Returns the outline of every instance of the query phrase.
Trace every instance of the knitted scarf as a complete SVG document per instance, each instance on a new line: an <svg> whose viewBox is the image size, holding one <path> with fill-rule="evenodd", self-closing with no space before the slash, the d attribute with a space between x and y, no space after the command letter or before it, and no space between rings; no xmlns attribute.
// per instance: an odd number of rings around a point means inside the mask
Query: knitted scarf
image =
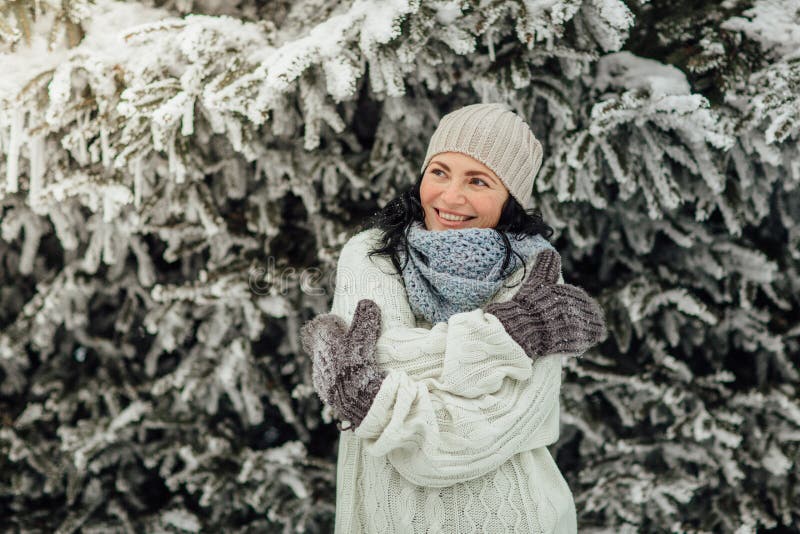
<svg viewBox="0 0 800 534"><path fill-rule="evenodd" d="M423 223L415 221L409 229L408 240L410 257L402 273L411 307L416 316L425 318L432 324L448 320L451 315L478 308L488 301L502 285L504 280L501 270L505 254L503 241L493 228L472 228L435 231L428 231ZM508 234L511 247L527 261L534 253L545 248L556 249L543 237L525 235L520 241L517 234ZM520 266L519 258L512 253L505 274L511 273ZM405 251L400 250L401 266L405 261Z"/></svg>

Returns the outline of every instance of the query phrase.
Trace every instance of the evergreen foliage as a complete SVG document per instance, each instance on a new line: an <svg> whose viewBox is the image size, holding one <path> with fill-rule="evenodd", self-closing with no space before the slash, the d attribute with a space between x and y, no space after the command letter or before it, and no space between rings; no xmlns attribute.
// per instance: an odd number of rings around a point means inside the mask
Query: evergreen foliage
<svg viewBox="0 0 800 534"><path fill-rule="evenodd" d="M607 312L610 339L568 364L562 389L561 438L551 449L575 496L580 532L795 532L800 530L800 83L800 14L795 0L655 1L622 0L382 0L214 1L17 0L0 5L0 506L0 530L11 532L330 532L333 523L337 431L311 386L311 364L297 342L300 324L329 308L338 251L357 224L415 182L421 159L439 116L459 106L480 101L506 101L529 121L546 152L533 194L562 257L564 278L593 294Z"/></svg>

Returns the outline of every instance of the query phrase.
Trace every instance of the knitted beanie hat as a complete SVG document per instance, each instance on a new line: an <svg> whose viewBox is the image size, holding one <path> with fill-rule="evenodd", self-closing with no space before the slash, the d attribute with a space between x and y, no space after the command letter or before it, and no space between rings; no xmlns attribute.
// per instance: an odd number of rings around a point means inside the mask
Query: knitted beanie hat
<svg viewBox="0 0 800 534"><path fill-rule="evenodd" d="M514 198L525 208L529 208L535 177L541 167L543 150L541 145L525 122L504 103L482 103L465 106L443 116L431 138L421 171L423 173L433 157L439 153L452 151L466 154L481 162L493 171L509 190L510 195Z"/></svg>

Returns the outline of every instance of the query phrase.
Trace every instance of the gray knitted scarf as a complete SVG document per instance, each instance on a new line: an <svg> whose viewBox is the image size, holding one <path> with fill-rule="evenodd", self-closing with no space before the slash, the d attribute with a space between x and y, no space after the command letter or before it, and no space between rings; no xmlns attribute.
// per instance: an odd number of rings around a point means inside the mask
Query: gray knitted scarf
<svg viewBox="0 0 800 534"><path fill-rule="evenodd" d="M408 240L410 257L402 273L411 307L416 316L425 318L432 324L449 320L450 315L479 308L491 298L504 282L503 274L511 273L521 265L518 257L512 253L505 273L501 272L505 253L503 241L493 228L474 228L433 231L427 230L423 223L415 221L409 229ZM546 248L555 249L544 237L524 235L521 240L517 240L518 234L508 234L512 249L528 261L535 252ZM400 250L401 266L405 261L405 252Z"/></svg>

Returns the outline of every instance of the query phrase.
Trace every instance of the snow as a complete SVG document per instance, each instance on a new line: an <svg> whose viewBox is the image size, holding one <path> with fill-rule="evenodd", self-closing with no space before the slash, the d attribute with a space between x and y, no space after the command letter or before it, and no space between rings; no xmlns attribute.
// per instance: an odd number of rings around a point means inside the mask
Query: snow
<svg viewBox="0 0 800 534"><path fill-rule="evenodd" d="M30 46L23 44L12 53L0 53L0 72L6 73L13 72L14 76L0 75L0 102L12 98L36 75L66 63L68 59L83 50L91 50L94 57L124 64L135 51L124 42L121 32L125 29L170 16L168 11L152 8L136 3L119 2L111 0L97 0L92 10L92 16L84 22L85 36L80 46L74 49L69 49L63 46L57 46L52 50L48 49L47 38L49 30L53 25L53 14L48 12L39 17L34 23Z"/></svg>
<svg viewBox="0 0 800 534"><path fill-rule="evenodd" d="M761 43L765 49L771 50L781 56L792 54L800 51L800 5L797 0L760 0L751 8L743 12L741 17L733 17L722 23L721 28L734 31L741 31L749 38Z"/></svg>
<svg viewBox="0 0 800 534"><path fill-rule="evenodd" d="M436 6L436 18L439 23L443 25L449 25L456 21L458 17L462 14L461 2L456 0L446 2L442 2Z"/></svg>
<svg viewBox="0 0 800 534"><path fill-rule="evenodd" d="M672 95L690 95L690 86L683 72L675 67L653 60L636 56L627 50L603 56L597 61L597 70L594 79L594 85L598 90L603 91L611 88L644 89L649 91L653 97Z"/></svg>
<svg viewBox="0 0 800 534"><path fill-rule="evenodd" d="M395 0L390 0L382 4L381 9L376 9L375 3L370 1L359 1L354 7L354 12L362 16L360 43L361 48L366 54L375 45L387 43L400 35L401 28L400 23L405 16L419 9L419 1Z"/></svg>
<svg viewBox="0 0 800 534"><path fill-rule="evenodd" d="M84 21L85 37L79 46L73 49L57 46L50 50L47 43L48 30L53 26L53 15L48 12L37 18L34 24L29 46L21 42L14 52L0 54L0 72L15 74L11 76L0 76L0 111L9 111L10 125L0 117L0 127L9 128L8 159L6 170L5 190L8 194L18 191L19 158L22 145L29 142L24 133L25 126L25 108L19 105L34 95L20 93L34 78L50 70L54 71L48 90L50 100L45 120L56 121L71 98L73 69L72 59L90 70L101 64L126 64L137 51L132 47L126 46L121 33L123 29L168 16L168 12L150 8L134 3L117 2L110 0L98 0L92 11L92 17ZM28 150L40 160L30 163L33 169L32 188L41 188L45 152L31 145ZM75 137L78 147L83 147L84 163L88 163L88 153L85 149L85 141L80 135ZM86 55L90 50L91 61L81 61Z"/></svg>
<svg viewBox="0 0 800 534"><path fill-rule="evenodd" d="M551 189L569 202L607 200L601 180L619 185L621 201L648 194L652 205L669 210L694 197L699 208L713 213L717 200L704 190L742 183L742 204L720 195L723 218L746 224L754 185L767 192L771 173L800 172L793 146L765 146L782 138L783 124L791 124L791 99L770 124L736 139L754 155L734 154L740 178L719 172L714 148L726 145L719 109L692 90L679 69L625 52L602 57L584 87L572 82L570 65L592 65L594 54L624 41L624 3L606 0L522 2L532 14L539 37L556 39L567 5L580 6L574 29L593 34L592 50L562 47L556 55L537 49L504 85L484 61L514 51L513 18L484 26L488 54L466 58L474 29L460 12L464 2L441 0L427 4L433 29L427 49L408 35L388 44L417 2L352 0L324 22L280 29L292 39L274 39L258 24L198 15L177 19L158 11L143 27L125 11L145 7L101 0L97 5L115 11L89 21L89 39L75 50L21 51L29 77L45 69L36 90L50 93L46 117L68 125L63 137L25 131L37 118L34 103L14 101L23 79L0 79L13 112L0 114L0 149L10 159L0 178L0 192L30 188L29 205L12 198L0 225L6 240L25 239L21 254L4 255L12 269L37 276L43 263L38 241L57 239L78 278L65 269L52 285L43 280L17 322L23 335L0 334L0 374L26 386L13 370L26 342L46 356L62 349L73 368L116 341L84 339L56 350L53 341L57 326L80 335L96 317L87 304L95 294L111 295L121 286L138 300L115 325L122 344L139 321L155 339L143 359L151 382L140 384L145 396L173 399L173 411L155 420L133 391L125 403L86 404L98 417L70 434L71 423L58 421L79 468L126 460L125 435L146 424L174 425L173 415L216 414L224 394L245 426L263 421L268 401L301 439L264 452L241 448L239 482L255 487L252 510L277 486L288 499L309 497L308 471L331 482L332 464L306 461L307 428L334 420L327 404L318 411L296 335L305 312L324 307L323 297L292 281L287 289L246 283L237 255L272 252L284 227L283 196L302 196L310 214L300 222L315 232L314 258L331 267L349 232L334 208L344 174L351 182L350 201L387 191L408 177L404 169L444 104L457 105L468 85L486 100L507 99L534 117L541 109L557 119L545 133L554 152L565 145L562 176ZM792 360L774 355L791 350L799 327L769 329L770 312L752 298L759 286L773 302L784 250L767 256L708 224L693 224L690 209L660 221L648 221L643 198L635 198L609 237L601 274L623 255L632 281L605 296L615 308L615 334L622 353L640 345L641 373L617 366L619 354L586 354L587 366L563 355L575 380L562 385L572 407L562 421L581 436L581 456L589 460L579 476L596 482L580 496L587 511L604 509L598 520L630 519L629 532L646 520L686 530L679 515L698 483L715 490L759 469L776 476L791 476L800 415L794 383L751 397L735 388L739 374L724 369L723 350L751 351L773 387ZM179 449L187 469L176 467L178 442L147 466L160 467L170 489L192 483L207 504L218 480L204 471L216 455L230 457L228 438L214 438ZM429 88L409 99L365 93L371 104L381 100L373 152L367 167L358 167L358 141L344 154L330 140L349 141L361 102L350 102L369 65L374 89L401 95L405 83L424 80ZM566 231L575 250L590 248L606 225L600 209L581 223L553 201L544 206L545 220ZM605 396L611 416L626 426L670 425L666 431L625 441L581 404L591 394ZM787 23L773 34L755 29L781 2L761 2L735 22L745 33L777 43L795 43L794 29ZM87 82L97 97L90 113L108 114L121 122L86 121L90 115L62 114ZM530 83L527 67L538 69L535 90L550 87L551 110L529 105L532 91L513 91ZM713 374L698 375L688 350L720 335L726 342L696 354L709 360ZM248 207L236 215L237 235L229 234L225 212L215 208L226 197L247 200ZM775 71L771 91L754 90L753 103L792 88L790 71ZM176 509L162 513L163 522L187 530L200 530L203 522ZM283 338L262 355L250 343L281 320ZM260 384L252 358L277 366L287 380ZM777 508L789 509L780 493L757 485L740 494L746 499L762 493ZM226 150L206 154L208 129L194 110L205 114ZM776 220L788 225L797 208L775 197ZM651 473L647 458L662 452L671 477ZM655 273L631 256L665 252L671 261L654 262ZM562 73L543 75L541 58L563 61ZM116 73L128 89L118 110L105 108L115 104ZM183 359L172 372L158 365L164 351ZM712 502L733 521L750 521L724 505L725 495ZM336 150L302 153L302 128L307 148L322 141ZM654 249L658 230L679 247ZM271 142L274 134L299 142L290 149ZM701 289L682 283L680 273L695 273ZM44 392L57 383L43 377L30 384ZM94 165L81 175L68 169L76 162ZM600 158L580 154L584 139ZM448 79L455 64L466 85ZM326 218L310 213L312 203L325 207ZM262 515L283 519L276 505ZM718 54L721 44L711 41L704 50ZM13 445L10 458L22 458L21 446ZM271 122L257 130L246 119ZM654 506L634 506L617 494ZM438 99L452 87L456 100ZM120 163L107 174L99 166ZM604 92L596 104L591 88ZM667 173L673 162L683 169Z"/></svg>
<svg viewBox="0 0 800 534"><path fill-rule="evenodd" d="M66 61L56 67L48 87L48 95L50 100L46 117L47 121L57 121L58 114L62 113L71 98L72 88L72 81L73 63Z"/></svg>
<svg viewBox="0 0 800 534"><path fill-rule="evenodd" d="M596 41L600 44L603 50L608 51L620 50L628 37L628 30L634 23L634 15L623 2L603 0L584 1L581 9L587 14L582 18Z"/></svg>
<svg viewBox="0 0 800 534"><path fill-rule="evenodd" d="M30 45L20 44L13 53L0 53L0 72L4 73L0 78L0 109L3 109L4 100L14 96L33 78L39 73L48 70L65 61L69 52L64 48L48 49L47 40L47 31L53 24L53 14L46 14L37 19L33 27ZM5 75L14 72L13 76Z"/></svg>
<svg viewBox="0 0 800 534"><path fill-rule="evenodd" d="M361 75L361 69L350 61L341 56L323 61L323 68L327 85L326 88L328 92L335 101L339 102L353 95L357 85L357 80Z"/></svg>
<svg viewBox="0 0 800 534"><path fill-rule="evenodd" d="M202 529L202 525L195 515L185 510L175 508L161 513L161 518L165 524L186 532L200 532Z"/></svg>

